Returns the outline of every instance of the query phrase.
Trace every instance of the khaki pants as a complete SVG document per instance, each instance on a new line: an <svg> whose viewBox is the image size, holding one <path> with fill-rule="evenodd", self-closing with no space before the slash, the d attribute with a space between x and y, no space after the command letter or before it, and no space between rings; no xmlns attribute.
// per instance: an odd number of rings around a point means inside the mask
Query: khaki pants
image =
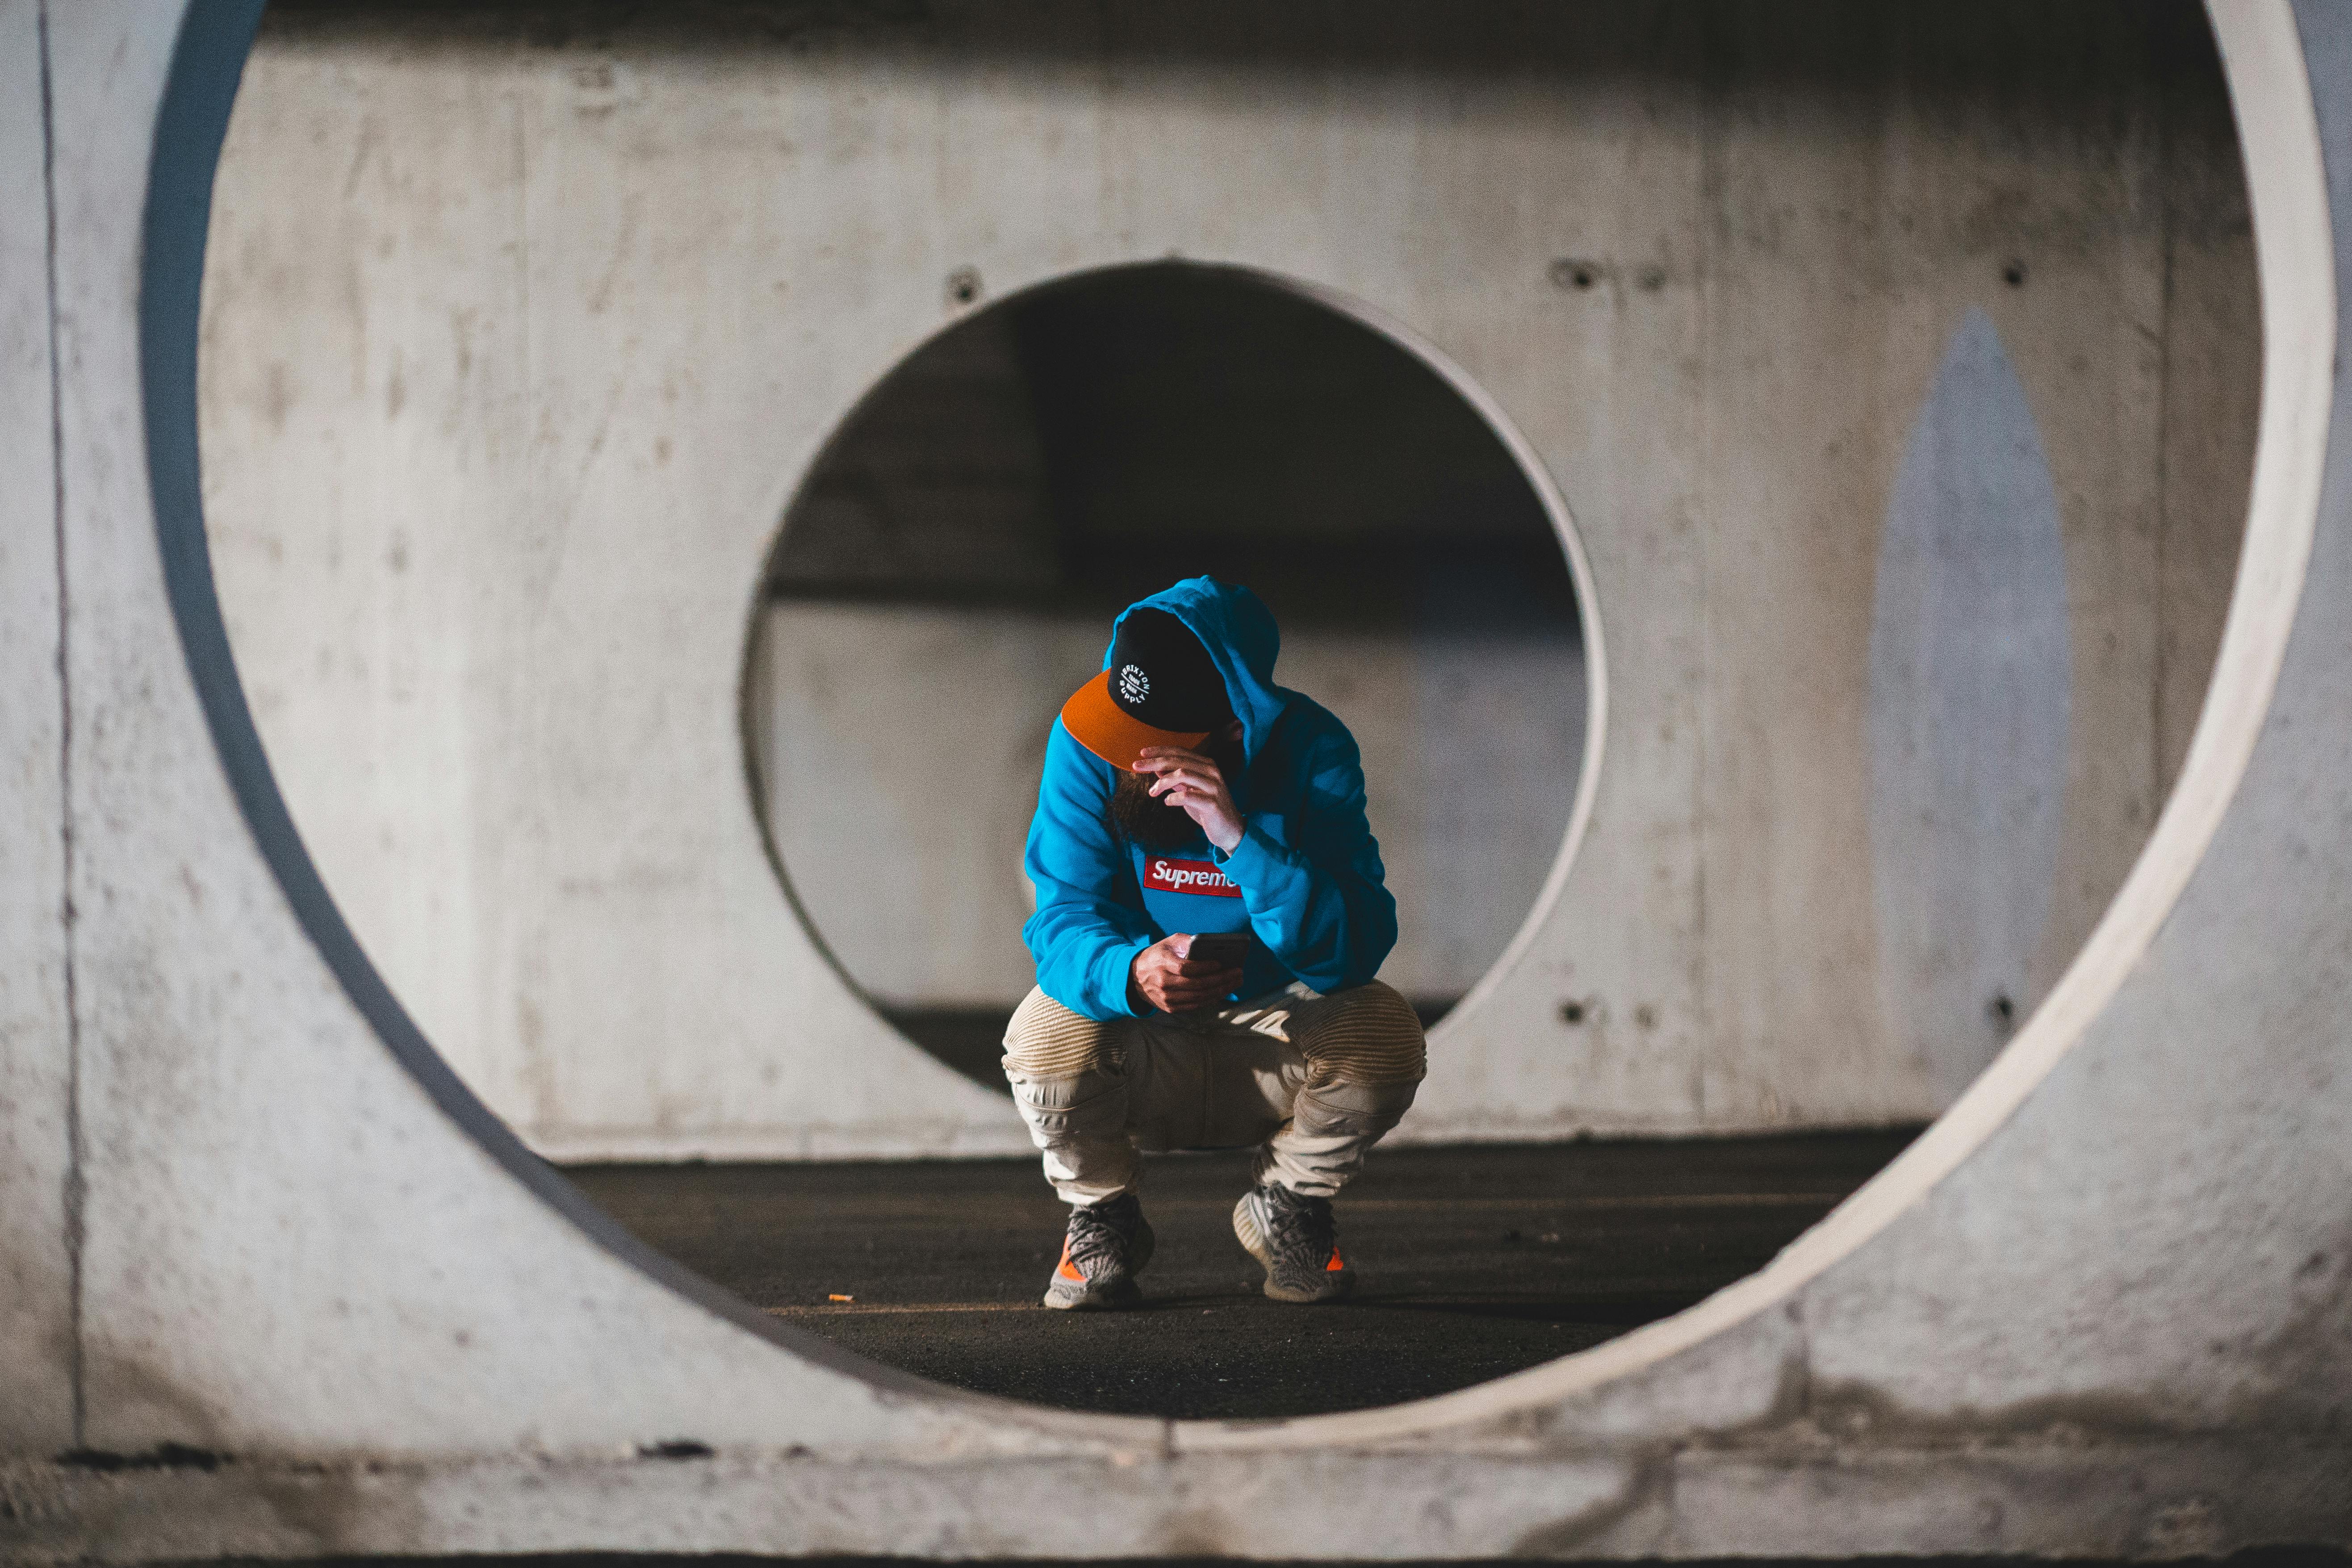
<svg viewBox="0 0 2352 1568"><path fill-rule="evenodd" d="M1360 1170L1365 1151L1402 1118L1425 1071L1425 1045L1418 1019L1400 994L1376 982L1326 995L1300 984L1212 1014L1097 1021L1085 1018L1034 989L1013 1015L1005 1037L1004 1068L1052 1185L1072 1205L1092 1205L1134 1188L1138 1151L1259 1146L1255 1180L1275 1181L1303 1195L1329 1197Z"/></svg>

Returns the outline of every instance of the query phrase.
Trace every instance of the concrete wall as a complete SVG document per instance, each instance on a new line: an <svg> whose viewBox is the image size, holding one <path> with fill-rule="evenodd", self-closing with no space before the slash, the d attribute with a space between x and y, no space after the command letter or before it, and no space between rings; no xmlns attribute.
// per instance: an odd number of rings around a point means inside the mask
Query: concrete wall
<svg viewBox="0 0 2352 1568"><path fill-rule="evenodd" d="M2351 1081L2343 1071L2352 731L2352 440L2337 302L2351 272L2352 17L2327 3L2216 6L2245 135L2262 269L2264 414L2240 572L2206 704L2158 828L2081 955L1992 1068L1897 1162L1760 1273L1690 1310L1589 1352L1438 1401L1299 1422L1234 1426L1088 1418L955 1396L843 1361L633 1250L451 1078L367 965L303 854L237 687L208 572L196 460L196 333L205 184L244 39L233 10L127 0L48 10L53 110L0 141L10 189L57 150L56 269L31 282L20 248L1 282L59 321L62 599L56 640L7 666L9 703L57 710L75 763L54 827L74 845L68 1038L35 1037L36 1059L68 1061L67 1104L81 1126L64 1173L87 1200L73 1226L43 1173L0 1163L0 1213L42 1252L79 1251L71 1331L58 1339L0 1318L0 1366L72 1396L64 1457L48 1430L13 1435L0 1460L0 1554L26 1563L597 1550L865 1555L1411 1559L1906 1555L2183 1558L2293 1542L2349 1545ZM12 995L53 962L68 921L5 927L0 977ZM27 0L4 0L0 36L21 40ZM5 360L10 409L24 406L22 356ZM50 1113L7 1105L12 1140ZM11 816L38 807L7 774Z"/></svg>
<svg viewBox="0 0 2352 1568"><path fill-rule="evenodd" d="M0 665L10 693L0 712L0 944L9 960L0 992L0 1449L60 1447L72 1434L73 1291L69 1018L64 785L59 542L58 331L75 324L54 312L49 271L53 229L47 202L52 159L44 109L44 48L34 7L0 6L0 207L16 216L0 230L0 467L11 479L0 490Z"/></svg>
<svg viewBox="0 0 2352 1568"><path fill-rule="evenodd" d="M1084 268L1172 255L1261 268L1362 304L1469 377L1572 509L1588 558L1607 710L1584 839L1559 897L1446 1025L1408 1135L1554 1137L1586 1130L1697 1131L1920 1119L1947 1104L2051 987L2147 840L2206 680L2245 483L2258 356L2247 329L2249 245L2217 80L2193 14L2179 6L1546 8L1462 14L1396 1L1369 13L990 5L855 20L606 12L285 9L266 33L238 100L213 219L203 355L210 537L238 658L295 816L371 956L469 1083L551 1153L764 1153L1018 1146L999 1106L890 1036L826 964L765 865L745 787L736 697L757 576L788 500L827 433L892 364L962 312L948 279L975 269L986 300ZM2046 592L2005 614L2019 659L1927 658L1970 646L1982 586L2027 572ZM2012 495L2043 499L1960 564L1926 545ZM1879 594L1883 540L1961 584ZM1986 368L1931 418L1939 372L1973 321ZM1928 700L1963 717L1921 750L1901 716ZM1928 817L1979 825L1928 856L1909 846ZM1991 462L2022 471L2008 488L1942 484Z"/></svg>

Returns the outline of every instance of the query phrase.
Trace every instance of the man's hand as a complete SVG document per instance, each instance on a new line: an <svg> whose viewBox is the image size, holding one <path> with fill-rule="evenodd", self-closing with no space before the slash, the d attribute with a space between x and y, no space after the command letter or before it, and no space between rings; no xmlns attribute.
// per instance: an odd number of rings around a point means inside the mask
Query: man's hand
<svg viewBox="0 0 2352 1568"><path fill-rule="evenodd" d="M1216 1007L1243 981L1243 970L1205 958L1191 958L1192 933L1176 933L1139 952L1130 966L1130 990L1161 1011L1176 1015Z"/></svg>
<svg viewBox="0 0 2352 1568"><path fill-rule="evenodd" d="M1218 763L1200 753L1175 747L1146 747L1133 768L1137 773L1155 777L1149 795L1181 808L1201 828L1213 846L1229 854L1242 840L1244 826Z"/></svg>

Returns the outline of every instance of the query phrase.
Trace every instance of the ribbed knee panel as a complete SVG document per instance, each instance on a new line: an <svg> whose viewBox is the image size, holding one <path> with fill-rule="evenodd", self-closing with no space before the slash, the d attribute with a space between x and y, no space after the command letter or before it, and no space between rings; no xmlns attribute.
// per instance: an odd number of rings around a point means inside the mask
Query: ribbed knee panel
<svg viewBox="0 0 2352 1568"><path fill-rule="evenodd" d="M1310 1084L1342 1083L1370 1088L1417 1084L1426 1074L1426 1049L1424 1031L1408 1002L1393 989L1377 981L1325 997L1298 1026L1293 1040L1308 1064Z"/></svg>
<svg viewBox="0 0 2352 1568"><path fill-rule="evenodd" d="M1004 1040L1007 1073L1032 1079L1073 1078L1101 1068L1116 1068L1118 1054L1113 1026L1080 1016L1034 988L1012 1016Z"/></svg>

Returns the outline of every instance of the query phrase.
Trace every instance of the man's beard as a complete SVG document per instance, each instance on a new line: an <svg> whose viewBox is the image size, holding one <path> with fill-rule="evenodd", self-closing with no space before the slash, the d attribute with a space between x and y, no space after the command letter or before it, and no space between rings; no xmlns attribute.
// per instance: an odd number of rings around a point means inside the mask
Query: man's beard
<svg viewBox="0 0 2352 1568"><path fill-rule="evenodd" d="M1122 770L1116 780L1109 804L1109 814L1118 830L1129 839L1147 850L1171 851L1190 847L1202 834L1199 826L1181 808L1148 794L1155 777Z"/></svg>
<svg viewBox="0 0 2352 1568"><path fill-rule="evenodd" d="M1157 775L1118 770L1108 809L1114 826L1126 837L1144 849L1166 852L1190 847L1202 838L1202 828L1182 808L1150 795ZM1229 750L1210 741L1195 750L1216 763L1231 791L1243 764L1237 747Z"/></svg>

